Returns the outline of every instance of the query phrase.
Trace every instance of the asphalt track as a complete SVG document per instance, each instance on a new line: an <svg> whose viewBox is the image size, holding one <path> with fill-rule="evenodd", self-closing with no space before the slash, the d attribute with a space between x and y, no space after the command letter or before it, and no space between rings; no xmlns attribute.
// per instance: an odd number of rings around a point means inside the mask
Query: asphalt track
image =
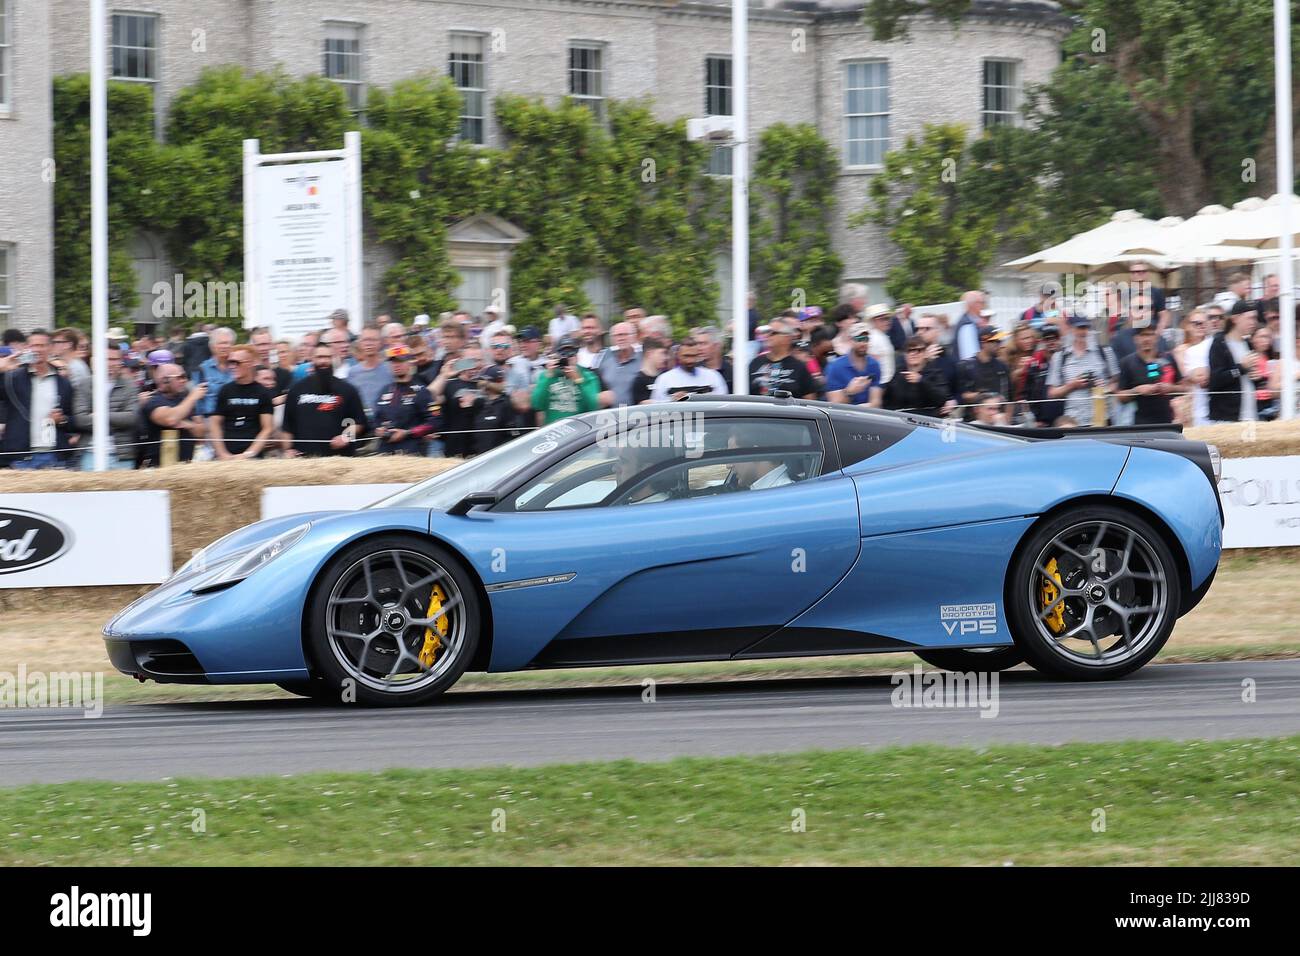
<svg viewBox="0 0 1300 956"><path fill-rule="evenodd" d="M1125 680L1096 684L1059 684L1022 671L1000 675L997 716L982 717L978 708L901 708L890 702L895 686L888 675L854 678L773 680L657 686L655 702L645 702L639 684L597 689L452 693L436 706L399 710L323 707L304 700L108 706L99 719L85 719L80 712L0 709L0 785L92 779L122 781L187 776L222 776L509 764L519 765L624 758L659 760L686 755L756 754L819 748L870 747L927 742L966 745L1018 742L1047 744L1148 738L1219 739L1300 733L1300 660L1152 665ZM1254 681L1255 702L1243 702L1243 682Z"/></svg>

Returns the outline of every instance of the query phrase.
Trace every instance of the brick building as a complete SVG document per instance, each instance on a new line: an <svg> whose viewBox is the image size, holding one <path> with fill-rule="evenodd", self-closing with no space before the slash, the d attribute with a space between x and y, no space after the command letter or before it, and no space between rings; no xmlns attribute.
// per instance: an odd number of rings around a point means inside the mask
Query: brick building
<svg viewBox="0 0 1300 956"><path fill-rule="evenodd" d="M238 63L253 71L282 67L294 74L321 72L345 86L355 103L362 103L366 88L433 71L447 71L464 91L463 135L489 145L499 142L490 104L503 91L545 97L575 96L599 112L606 100L649 96L665 119L731 111L730 4L722 0L133 0L110 0L110 69L117 78L154 85L160 127L169 100L209 65ZM873 298L884 297L881 280L897 256L877 227L846 228L846 219L864 204L868 182L885 151L931 122L960 122L975 130L992 123L1016 122L1019 96L1025 85L1045 81L1058 61L1067 21L1050 0L978 0L959 32L946 22L918 16L904 41L877 43L862 22L862 0L750 0L751 126L753 133L774 122L814 122L842 159L833 241L845 262L845 277L874 284ZM52 311L51 82L55 75L87 71L89 58L85 0L0 0L0 326L49 324ZM509 223L483 220L452 230L452 257L462 276L461 299L472 307L502 277L483 249L498 240L504 253L512 239ZM142 234L131 245L141 292L171 275L161 243ZM617 308L617 290L599 276L587 288L602 312ZM386 265L383 249L366 249L367 280L372 289ZM1018 294L1021 280L993 272L986 283L995 293ZM719 256L720 318L730 305L728 265ZM730 155L720 147L711 166L721 176L730 171ZM145 294L137 318L149 321L151 297Z"/></svg>

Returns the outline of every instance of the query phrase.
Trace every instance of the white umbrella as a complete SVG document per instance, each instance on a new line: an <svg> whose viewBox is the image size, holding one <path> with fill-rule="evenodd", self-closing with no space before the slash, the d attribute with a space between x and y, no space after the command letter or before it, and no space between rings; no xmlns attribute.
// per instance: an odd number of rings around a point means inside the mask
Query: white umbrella
<svg viewBox="0 0 1300 956"><path fill-rule="evenodd" d="M1064 272L1089 272L1100 267L1115 267L1122 263L1150 258L1143 255L1125 257L1124 250L1142 239L1147 230L1156 224L1132 209L1115 212L1106 223L1075 236L1057 245L1006 263L1007 267L1029 272L1059 273Z"/></svg>
<svg viewBox="0 0 1300 956"><path fill-rule="evenodd" d="M1190 265L1207 262L1223 265L1243 265L1252 263L1261 257L1260 253L1239 245L1224 245L1223 240L1249 222L1250 215L1265 206L1264 199L1252 198L1238 203L1230 210L1220 205L1205 206L1192 218L1167 217L1160 220L1123 251L1127 254L1145 254L1162 258L1172 265Z"/></svg>
<svg viewBox="0 0 1300 956"><path fill-rule="evenodd" d="M1241 217L1232 223L1232 227L1221 239L1223 244L1228 245L1253 247L1257 249L1275 249L1279 247L1282 229L1280 193L1270 198L1266 203ZM1292 239L1294 243L1300 240L1300 231L1293 228Z"/></svg>

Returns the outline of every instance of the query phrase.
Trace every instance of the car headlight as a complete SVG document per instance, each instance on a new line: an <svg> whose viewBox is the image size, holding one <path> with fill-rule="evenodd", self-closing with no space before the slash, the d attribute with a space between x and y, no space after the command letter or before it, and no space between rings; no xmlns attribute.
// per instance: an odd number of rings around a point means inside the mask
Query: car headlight
<svg viewBox="0 0 1300 956"><path fill-rule="evenodd" d="M197 585L191 590L195 593L202 593L226 587L243 580L285 552L300 540L311 526L309 522L293 528L251 549L242 556L232 561L221 571L212 578Z"/></svg>
<svg viewBox="0 0 1300 956"><path fill-rule="evenodd" d="M1213 473L1216 483L1222 478L1222 456L1217 446L1210 444L1207 446Z"/></svg>

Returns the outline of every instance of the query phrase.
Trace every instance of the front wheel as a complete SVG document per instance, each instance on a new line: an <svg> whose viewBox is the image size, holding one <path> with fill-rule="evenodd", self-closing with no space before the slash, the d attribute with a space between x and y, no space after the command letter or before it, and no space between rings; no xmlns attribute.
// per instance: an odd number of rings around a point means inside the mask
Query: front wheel
<svg viewBox="0 0 1300 956"><path fill-rule="evenodd" d="M957 672L976 672L991 673L1005 670L1024 662L1024 655L1017 646L1006 647L957 649L945 649L916 651L917 656L928 664L941 669Z"/></svg>
<svg viewBox="0 0 1300 956"><path fill-rule="evenodd" d="M424 704L439 696L459 678L473 658L479 639L481 617L477 591L465 568L449 551L429 541L406 535L382 535L345 548L327 568L314 587L309 607L307 643L315 678L336 691L341 700L383 706Z"/></svg>
<svg viewBox="0 0 1300 956"><path fill-rule="evenodd" d="M1015 641L1031 665L1050 676L1079 680L1099 680L1124 676L1142 667L1158 653L1170 636L1181 604L1181 583L1175 558L1161 535L1148 522L1123 509L1098 504L1063 514L1041 525L1025 541L1012 564L1008 616Z"/></svg>

